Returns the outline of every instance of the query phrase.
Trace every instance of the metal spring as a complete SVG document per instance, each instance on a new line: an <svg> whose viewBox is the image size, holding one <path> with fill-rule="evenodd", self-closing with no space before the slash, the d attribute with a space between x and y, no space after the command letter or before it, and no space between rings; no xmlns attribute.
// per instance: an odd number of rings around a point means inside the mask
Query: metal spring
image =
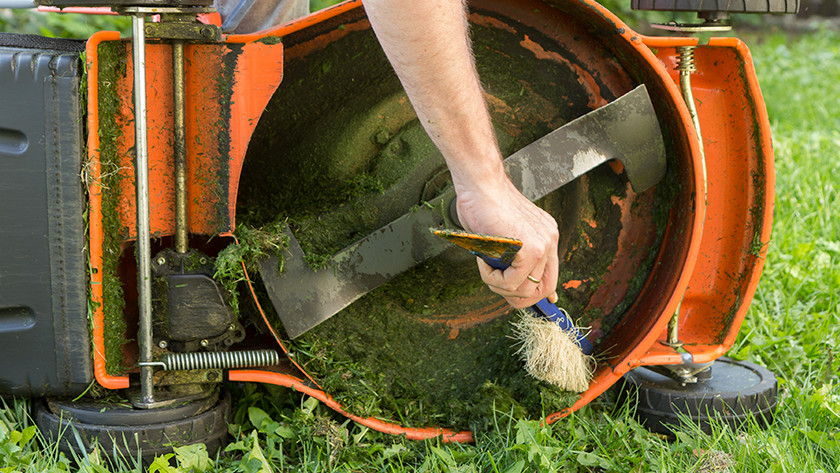
<svg viewBox="0 0 840 473"><path fill-rule="evenodd" d="M222 369L226 369L259 366L267 366L279 364L280 360L279 355L275 350L265 349L261 350L226 352L208 352L174 353L166 354L161 361L164 370Z"/></svg>
<svg viewBox="0 0 840 473"><path fill-rule="evenodd" d="M696 72L694 52L696 47L692 46L677 46L676 50L678 57L676 69L681 72L691 73Z"/></svg>

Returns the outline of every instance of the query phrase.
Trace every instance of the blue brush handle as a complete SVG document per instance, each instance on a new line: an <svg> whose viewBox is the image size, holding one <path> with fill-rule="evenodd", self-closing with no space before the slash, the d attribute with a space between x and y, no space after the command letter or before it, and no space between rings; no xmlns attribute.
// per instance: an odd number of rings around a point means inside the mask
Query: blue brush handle
<svg viewBox="0 0 840 473"><path fill-rule="evenodd" d="M575 326L566 312L552 303L547 298L543 298L535 304L525 309L530 311L537 316L542 316L558 324L561 328L574 336L576 342L580 347L582 352L586 355L591 355L594 349L592 345ZM483 260L490 266L495 269L506 270L511 264L511 260L499 258L494 258L478 252L472 252Z"/></svg>

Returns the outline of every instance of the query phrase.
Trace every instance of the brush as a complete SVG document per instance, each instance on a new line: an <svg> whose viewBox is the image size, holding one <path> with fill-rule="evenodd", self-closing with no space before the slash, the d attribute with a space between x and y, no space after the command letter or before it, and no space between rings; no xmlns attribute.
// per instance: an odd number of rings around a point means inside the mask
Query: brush
<svg viewBox="0 0 840 473"><path fill-rule="evenodd" d="M545 298L528 308L519 310L520 316L514 324L514 337L522 344L517 352L522 358L527 373L535 378L569 391L582 392L588 389L593 371L594 360L592 356L593 346L575 326L567 312ZM477 234L459 230L431 228L432 233L470 251L495 269L503 270L508 268L522 245L521 241L511 238Z"/></svg>

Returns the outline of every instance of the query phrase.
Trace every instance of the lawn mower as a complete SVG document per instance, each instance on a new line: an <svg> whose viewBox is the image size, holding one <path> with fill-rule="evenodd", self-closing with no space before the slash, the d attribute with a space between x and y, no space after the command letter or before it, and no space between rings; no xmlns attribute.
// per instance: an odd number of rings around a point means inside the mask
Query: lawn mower
<svg viewBox="0 0 840 473"><path fill-rule="evenodd" d="M205 442L211 450L224 444L231 404L224 383L265 383L297 390L372 429L416 439L473 440L479 417L497 409L555 422L624 383L638 391L638 414L651 429L665 431L684 414L706 425L717 415L734 426L752 417L769 422L776 404L776 378L761 366L722 357L733 345L759 281L770 239L774 197L773 155L768 119L748 48L737 38L705 35L730 28L729 13L793 13L799 2L632 2L635 10L698 11L697 23L658 25L667 36L642 36L594 0L473 0L468 5L476 62L509 174L525 194L557 218L560 226L560 301L592 344L597 367L586 391L566 393L526 376L509 338L514 310L480 283L474 257L431 235L428 228L456 227L451 184L443 159L427 137L372 32L361 1L347 1L286 24L252 34L223 34L209 2L202 0L36 0L41 7L106 8L132 18L131 38L106 30L80 41L4 33L0 37L0 216L0 394L36 398L34 416L42 431L67 451L99 445L151 457L179 444ZM641 146L640 161L629 156Z"/></svg>

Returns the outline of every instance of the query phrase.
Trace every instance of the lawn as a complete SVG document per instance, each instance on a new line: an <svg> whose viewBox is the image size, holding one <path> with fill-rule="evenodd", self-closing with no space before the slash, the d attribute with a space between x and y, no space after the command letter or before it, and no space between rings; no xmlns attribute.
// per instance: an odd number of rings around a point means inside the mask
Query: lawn
<svg viewBox="0 0 840 473"><path fill-rule="evenodd" d="M439 441L414 442L374 432L337 416L314 400L274 386L231 386L237 399L227 453L210 459L200 447L185 447L170 458L160 457L148 470L154 472L223 471L267 472L272 471L415 471L520 473L526 471L823 472L840 471L840 331L837 289L840 285L840 223L835 214L840 201L840 35L826 30L792 36L781 33L747 34L768 108L774 139L777 184L774 230L764 275L731 356L759 363L775 372L780 382L780 400L775 422L766 431L753 426L737 431L716 427L710 435L686 426L671 440L649 433L634 420L628 407L616 406L611 392L566 419L548 426L498 413L495 429L470 445L444 444ZM27 414L27 400L10 400L0 406L0 472L75 470L48 445L39 446L37 432ZM96 454L80 460L82 471L140 471L129 458L111 465Z"/></svg>

